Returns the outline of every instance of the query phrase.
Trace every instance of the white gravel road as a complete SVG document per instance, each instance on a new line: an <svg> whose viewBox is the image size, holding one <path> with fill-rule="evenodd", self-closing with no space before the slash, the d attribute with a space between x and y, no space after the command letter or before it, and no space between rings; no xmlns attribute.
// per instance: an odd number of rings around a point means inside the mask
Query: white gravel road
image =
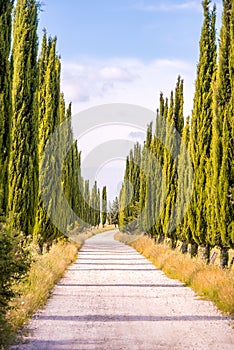
<svg viewBox="0 0 234 350"><path fill-rule="evenodd" d="M191 289L183 286L180 282L168 278L147 260L131 248L115 241L113 237L116 231L111 231L93 237L87 241L79 253L78 260L69 268L64 277L57 285L45 309L36 315L30 325L29 336L26 344L13 347L11 349L30 350L70 350L74 349L93 350L118 350L122 349L161 350L209 350L234 350L234 330L230 325L230 321L216 310L211 303L199 300Z"/></svg>

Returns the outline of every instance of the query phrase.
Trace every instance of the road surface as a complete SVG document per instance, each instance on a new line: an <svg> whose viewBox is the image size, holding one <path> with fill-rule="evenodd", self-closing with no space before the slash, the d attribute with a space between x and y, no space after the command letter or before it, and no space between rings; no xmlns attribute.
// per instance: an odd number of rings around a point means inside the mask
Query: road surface
<svg viewBox="0 0 234 350"><path fill-rule="evenodd" d="M122 349L161 350L209 350L234 350L234 331L231 327L228 319L217 312L211 303L199 300L191 289L183 286L180 282L168 278L159 270L132 248L115 241L113 237L116 230L97 235L88 240L80 251L78 259L67 271L64 278L56 285L52 296L48 302L46 308L35 316L30 324L29 335L26 344L13 347L11 349L30 350L70 350L74 349L91 350L118 350Z"/></svg>

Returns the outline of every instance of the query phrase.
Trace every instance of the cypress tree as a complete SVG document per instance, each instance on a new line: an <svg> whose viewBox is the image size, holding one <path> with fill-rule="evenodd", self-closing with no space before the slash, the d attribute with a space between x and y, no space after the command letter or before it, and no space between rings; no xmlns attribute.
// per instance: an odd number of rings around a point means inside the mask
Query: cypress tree
<svg viewBox="0 0 234 350"><path fill-rule="evenodd" d="M11 34L12 24L11 17L12 13L13 1L11 0L0 0L0 43L1 41L0 50L0 165L0 213L6 211L7 199L8 182L7 175L8 175L7 171L9 151L10 133L11 107L10 84L10 65L9 58L11 46Z"/></svg>
<svg viewBox="0 0 234 350"><path fill-rule="evenodd" d="M97 187L97 182L95 181L94 185L91 192L91 197L90 201L91 201L90 205L91 209L91 225L94 226L98 226L100 222L100 192Z"/></svg>
<svg viewBox="0 0 234 350"><path fill-rule="evenodd" d="M86 224L86 226L89 226L91 224L90 221L91 212L90 209L90 195L89 180L85 180L84 182L83 203L83 219Z"/></svg>
<svg viewBox="0 0 234 350"><path fill-rule="evenodd" d="M48 157L43 157L46 144L56 127L60 122L60 118L65 119L65 116L61 116L65 109L63 99L60 95L60 64L58 56L56 54L56 38L47 40L46 31L43 38L42 49L38 64L39 68L38 105L38 143L39 167L41 176L40 180L45 185L49 192L53 194L50 199L49 209L53 207L55 202L58 201L57 194L50 190L52 189L54 183L54 172L51 174L51 164L56 165L56 159L55 155L59 153L59 149L56 145L53 154L48 155ZM46 211L41 197L39 192L39 198L36 213L36 220L34 230L35 237L42 243L51 239L57 231L53 224L50 221L49 217L51 213Z"/></svg>
<svg viewBox="0 0 234 350"><path fill-rule="evenodd" d="M99 226L100 222L100 212L101 212L100 208L101 210L100 205L100 190L98 187L96 198L96 205L95 220L95 226Z"/></svg>
<svg viewBox="0 0 234 350"><path fill-rule="evenodd" d="M156 205L155 203L156 217L155 228L154 230L158 237L158 242L162 242L165 238L163 229L163 225L162 216L165 205L165 199L166 201L165 193L163 190L163 173L162 173L164 165L164 159L166 131L166 121L168 110L168 100L163 98L163 96L161 93L160 100L160 114L157 114L156 123L156 128L155 133L152 144L152 151L156 160L157 160L155 175L155 181L156 185L155 192L155 197Z"/></svg>
<svg viewBox="0 0 234 350"><path fill-rule="evenodd" d="M170 238L172 248L175 248L177 239L175 224L176 219L175 215L177 195L177 161L176 156L178 155L180 146L180 136L182 133L184 123L183 112L183 105L184 101L183 96L183 82L179 76L176 84L175 93L171 92L170 105L166 118L165 137L163 140L164 144L163 165L163 178L162 185L161 206L164 207L161 217L162 226L164 235Z"/></svg>
<svg viewBox="0 0 234 350"><path fill-rule="evenodd" d="M126 231L127 229L127 225L129 221L129 199L131 195L130 191L129 178L130 171L129 167L129 156L127 156L126 161L125 171L123 184L120 193L120 203L119 222L120 228L122 231Z"/></svg>
<svg viewBox="0 0 234 350"><path fill-rule="evenodd" d="M174 125L180 136L182 136L182 134L184 126L184 117L183 113L184 99L183 93L184 87L184 83L180 76L178 76L178 77L175 90L175 94L174 111Z"/></svg>
<svg viewBox="0 0 234 350"><path fill-rule="evenodd" d="M119 217L119 202L118 197L115 197L115 198L112 203L112 206L110 202L109 209L109 220L111 225L115 225L115 228L117 224L118 226L119 219L118 221Z"/></svg>
<svg viewBox="0 0 234 350"><path fill-rule="evenodd" d="M233 120L233 109L232 96L233 90L232 85L233 71L232 54L233 46L231 31L232 24L231 17L231 11L233 8L232 1L228 0L223 0L223 7L222 25L220 33L219 60L216 80L214 83L214 109L213 131L211 145L210 178L208 204L209 212L208 221L211 233L210 238L214 244L221 248L221 259L220 263L223 268L228 265L228 250L232 245L231 233L233 224L233 205L231 201L231 189L233 182L233 149L234 147L232 134Z"/></svg>
<svg viewBox="0 0 234 350"><path fill-rule="evenodd" d="M152 128L153 125L151 121L147 128L146 140L143 147L141 158L141 163L139 175L140 182L139 191L139 209L141 214L140 219L139 226L141 231L150 233L152 232L147 232L150 230L152 221L150 216L152 200L151 195L150 187L151 183L150 176L150 165L149 167L151 143L153 135Z"/></svg>
<svg viewBox="0 0 234 350"><path fill-rule="evenodd" d="M179 156L178 157L178 186L177 197L176 216L177 224L176 233L178 238L182 243L181 249L182 253L186 253L188 249L188 244L192 242L192 237L190 228L189 223L189 203L191 192L187 189L189 189L193 180L193 171L191 162L190 157L188 151L188 147L190 136L190 122L188 117L182 133L182 139ZM185 207L185 203L188 205Z"/></svg>
<svg viewBox="0 0 234 350"><path fill-rule="evenodd" d="M12 66L13 70L12 85L12 118L11 141L9 160L9 185L8 210L11 216L14 216L14 224L18 224L19 229L28 234L32 232L34 224L36 201L37 203L37 179L38 175L37 138L37 122L36 103L37 75L37 46L38 48L37 29L38 22L37 15L37 3L33 0L18 0L15 11L12 56Z"/></svg>
<svg viewBox="0 0 234 350"><path fill-rule="evenodd" d="M230 150L231 150L231 175L230 179L229 196L230 203L232 204L232 223L230 226L229 231L231 238L232 245L234 245L234 191L234 4L232 1L231 16L231 27L230 25L231 33L231 38L230 49L231 47L229 66L230 73L231 89L231 93L230 108L229 113L231 120L230 124L231 126L231 138L232 142Z"/></svg>
<svg viewBox="0 0 234 350"><path fill-rule="evenodd" d="M200 245L206 247L206 260L209 261L209 257L210 245L207 241L207 232L208 230L206 217L207 215L206 205L207 201L206 194L206 173L207 161L210 156L210 148L212 132L212 122L213 112L212 108L213 96L213 89L212 85L216 69L216 59L217 55L216 50L215 22L216 14L215 6L212 13L209 11L210 0L203 0L204 20L200 42L200 56L197 71L196 87L194 101L191 126L191 134L189 146L193 164L195 177L194 190L194 194L192 198L189 218L195 249L195 253L197 249L196 245Z"/></svg>
<svg viewBox="0 0 234 350"><path fill-rule="evenodd" d="M107 217L107 191L106 186L104 186L102 192L102 222L103 228L106 223Z"/></svg>

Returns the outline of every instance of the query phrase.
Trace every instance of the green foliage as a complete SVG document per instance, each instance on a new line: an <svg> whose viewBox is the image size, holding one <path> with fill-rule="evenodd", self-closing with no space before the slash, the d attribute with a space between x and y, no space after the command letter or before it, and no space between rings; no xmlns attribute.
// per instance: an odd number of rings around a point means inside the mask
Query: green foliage
<svg viewBox="0 0 234 350"><path fill-rule="evenodd" d="M97 187L97 182L95 181L94 185L91 192L90 205L91 213L90 220L90 224L93 226L98 226L100 223L100 191Z"/></svg>
<svg viewBox="0 0 234 350"><path fill-rule="evenodd" d="M51 190L55 181L56 172L55 168L58 166L59 156L59 149L58 145L53 145L53 149L47 157L44 156L44 152L46 144L53 132L60 122L60 108L62 103L60 100L61 96L60 95L60 63L59 58L56 53L56 38L49 38L47 41L47 34L44 32L41 55L39 59L38 66L39 75L38 80L38 91L37 95L38 103L38 163L40 176L39 181L47 186L48 190L52 192L52 195L48 207L52 209L56 200L58 202L57 194L55 190ZM42 243L51 240L58 234L55 227L50 221L50 217L51 213L47 213L41 198L40 193L38 193L38 201L36 213L36 220L34 228L34 235L41 245ZM52 163L54 168L51 172L51 167ZM62 142L66 142L64 139ZM61 112L63 111L61 107Z"/></svg>
<svg viewBox="0 0 234 350"><path fill-rule="evenodd" d="M11 46L11 16L13 1L11 0L0 0L0 43L1 41L0 50L0 165L0 210L6 211L7 201L7 194L8 188L7 177L8 171L7 173L9 151L10 133L11 96L10 95L10 65L9 58Z"/></svg>
<svg viewBox="0 0 234 350"><path fill-rule="evenodd" d="M191 123L191 132L189 146L191 156L195 175L194 191L189 212L189 223L193 238L196 243L204 246L211 243L207 241L208 230L207 221L207 200L206 183L207 185L206 173L209 163L211 148L213 109L213 83L216 71L216 42L215 25L216 11L215 6L212 12L209 11L210 0L203 1L204 19L200 42L200 55L197 72L196 86L193 111Z"/></svg>
<svg viewBox="0 0 234 350"><path fill-rule="evenodd" d="M106 223L107 221L107 189L105 185L102 190L102 222L103 228Z"/></svg>
<svg viewBox="0 0 234 350"><path fill-rule="evenodd" d="M226 267L228 260L228 251L234 244L234 2L230 0L223 0L224 6L219 48L219 56L217 65L216 28L216 7L210 8L211 0L203 0L204 19L200 42L200 55L198 65L192 117L184 127L183 106L183 81L178 77L175 92L171 92L170 99L166 98L160 93L160 104L156 119L156 131L153 136L152 123L148 126L146 139L141 154L140 173L135 173L136 178L140 180L140 184L134 182L134 170L132 165L135 161L133 150L127 158L124 181L120 194L120 201L119 224L122 231L130 230L129 223L133 220L138 223L141 231L149 234L160 241L167 237L171 242L171 246L175 247L177 239L183 242L183 251L187 251L188 243L191 247L191 256L196 256L199 244L204 249L204 257L209 263L211 247L219 246L221 250L221 266ZM192 196L187 187L194 181ZM136 187L139 195L134 192ZM178 135L182 136L181 143ZM131 191L130 182L133 187ZM137 224L134 229L139 228ZM176 137L175 129L178 133Z"/></svg>
<svg viewBox="0 0 234 350"><path fill-rule="evenodd" d="M141 147L139 143L134 146L134 150L131 150L129 155L126 161L126 169L123 183L120 195L119 223L121 230L129 231L133 231L137 229L139 225L139 221L140 203L141 174ZM150 129L148 129L147 139L151 138L152 124Z"/></svg>
<svg viewBox="0 0 234 350"><path fill-rule="evenodd" d="M28 247L27 249L28 244L25 240L24 235L17 232L8 229L1 224L0 225L0 247L1 245L0 254L0 321L0 346L3 345L6 339L5 329L6 323L5 315L9 307L9 301L13 298L15 294L14 290L17 283L18 283L25 277L31 262L31 257Z"/></svg>
<svg viewBox="0 0 234 350"><path fill-rule="evenodd" d="M9 160L9 182L8 205L8 210L11 216L16 218L13 224L18 225L19 229L28 234L32 233L35 219L35 210L37 198L37 176L38 172L37 145L37 141L38 127L36 109L37 69L37 26L38 22L37 15L37 3L33 0L18 0L16 5L14 22L12 56L12 114L11 137Z"/></svg>
<svg viewBox="0 0 234 350"><path fill-rule="evenodd" d="M212 243L220 246L222 251L226 253L230 247L233 247L233 227L234 217L233 196L232 192L234 180L233 172L234 166L233 162L234 158L233 117L233 98L234 94L233 77L234 68L233 51L234 38L233 29L233 18L234 6L232 1L228 0L223 1L224 9L223 7L222 25L220 35L219 56L219 60L213 92L214 100L214 108L213 131L211 143L211 154L210 165L208 174L209 178L208 185L208 221ZM225 267L229 258L221 259L221 265Z"/></svg>
<svg viewBox="0 0 234 350"><path fill-rule="evenodd" d="M113 201L112 204L110 202L109 207L109 214L108 212L109 220L109 224L112 225L118 225L119 221L119 201L117 196Z"/></svg>

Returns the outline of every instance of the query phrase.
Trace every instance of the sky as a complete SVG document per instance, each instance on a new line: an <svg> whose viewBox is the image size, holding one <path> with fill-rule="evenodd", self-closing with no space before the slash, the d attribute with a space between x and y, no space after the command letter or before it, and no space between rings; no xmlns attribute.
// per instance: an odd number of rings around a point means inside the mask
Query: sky
<svg viewBox="0 0 234 350"><path fill-rule="evenodd" d="M113 125L103 132L93 130L80 137L79 132L79 119L82 111L99 105L117 103L125 103L141 106L154 112L158 107L159 97L161 90L167 97L175 86L178 74L184 79L184 94L185 98L184 111L185 116L191 115L197 65L199 56L199 42L203 18L201 0L44 0L39 17L39 37L41 41L43 27L49 35L58 37L57 49L62 61L62 88L67 102L72 102L74 133L82 153L83 162L87 155L102 143L110 141L110 135L115 135L114 138L135 141L142 141L144 137L144 130L121 128L114 129ZM109 192L109 199L112 200L120 188L124 169L124 156L119 159L111 159L100 166L94 177L98 180L100 186L107 184ZM216 27L220 28L221 0L217 0L218 23ZM146 117L145 129L149 121Z"/></svg>

